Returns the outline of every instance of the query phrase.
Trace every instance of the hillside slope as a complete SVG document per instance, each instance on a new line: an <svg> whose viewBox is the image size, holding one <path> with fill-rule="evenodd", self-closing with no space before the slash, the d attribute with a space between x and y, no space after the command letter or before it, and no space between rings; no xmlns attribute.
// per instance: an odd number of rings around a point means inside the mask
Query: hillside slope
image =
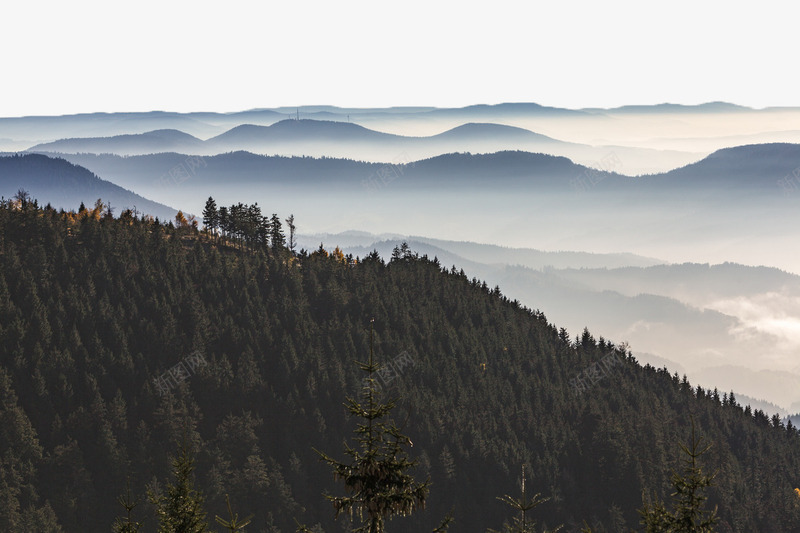
<svg viewBox="0 0 800 533"><path fill-rule="evenodd" d="M583 520L605 530L637 527L642 490L668 497L669 468L679 468L677 442L688 439L690 413L714 447L705 467L720 470L710 494L722 517L721 531L798 531L800 516L793 488L800 484L800 441L796 430L740 408L733 397L695 389L675 376L639 365L620 347L587 332L571 340L539 313L525 309L488 287L430 259L404 252L387 264L372 256L360 261L322 250L294 257L286 248L216 244L186 228L178 230L139 219L96 218L7 204L0 209L0 407L8 460L0 465L8 482L0 490L4 505L0 528L13 530L25 509L49 510L65 531L106 531L119 510L113 502L129 475L133 491L140 494L155 480L165 483L169 457L186 432L198 450L197 482L206 495L210 515L223 513L224 494L230 494L238 510L255 513L254 530L291 531L296 518L330 532L341 530L322 494L342 492L311 447L342 457L342 444L354 427L342 406L345 396L357 394L363 379L354 362L368 356L368 322L374 317L378 360L386 365L404 354L409 363L384 382L387 395L401 397L395 416L412 440L421 478L430 475L434 483L426 511L389 525L392 531L428 531L449 508L455 508L456 531L480 531L500 525L508 513L494 497L513 492L521 463L530 466L529 490L554 497L535 512L540 522L575 530ZM204 363L160 392L158 379L198 354ZM580 391L572 386L607 356L617 363ZM154 524L148 505L135 511Z"/></svg>
<svg viewBox="0 0 800 533"><path fill-rule="evenodd" d="M22 188L43 204L49 203L58 208L73 208L82 202L90 207L100 198L114 209L118 215L122 210L135 207L139 212L169 220L175 216L176 210L167 206L147 199L97 176L87 169L60 158L53 158L38 154L28 154L19 156L0 157L0 195L10 198Z"/></svg>

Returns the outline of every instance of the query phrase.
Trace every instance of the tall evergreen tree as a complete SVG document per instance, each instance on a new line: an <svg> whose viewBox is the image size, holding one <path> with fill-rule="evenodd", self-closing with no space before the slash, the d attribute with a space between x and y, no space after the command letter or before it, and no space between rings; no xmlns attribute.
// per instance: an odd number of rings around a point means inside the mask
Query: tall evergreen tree
<svg viewBox="0 0 800 533"><path fill-rule="evenodd" d="M271 218L271 245L273 249L279 249L285 247L286 243L285 235L282 230L282 225L280 219L277 214L273 214Z"/></svg>
<svg viewBox="0 0 800 533"><path fill-rule="evenodd" d="M407 242L403 241L401 245L395 247L393 250L391 259L392 261L407 260L411 259L415 257L415 255L412 251Z"/></svg>
<svg viewBox="0 0 800 533"><path fill-rule="evenodd" d="M262 218L261 209L256 202L254 204L246 206L243 213L243 232L245 240L252 246L258 240L259 234L259 230L261 226L263 217Z"/></svg>
<svg viewBox="0 0 800 533"><path fill-rule="evenodd" d="M384 533L385 522L395 516L405 516L424 506L429 490L429 480L419 483L408 472L416 465L416 461L410 460L404 448L412 443L391 420L384 420L395 406L395 401L380 402L377 397L373 375L380 367L374 360L372 320L370 334L370 353L368 362L357 364L367 375L366 382L362 390L361 401L348 397L345 406L352 415L361 419L355 431L357 447L346 446L345 452L352 460L346 463L336 460L324 453L317 451L323 461L332 467L335 479L343 480L348 496L326 496L332 502L337 519L342 512L356 518L361 525L352 530L357 533Z"/></svg>
<svg viewBox="0 0 800 533"><path fill-rule="evenodd" d="M703 490L713 485L715 474L706 475L698 463L699 458L708 452L712 445L703 443L703 437L697 438L694 417L691 421L691 445L680 444L680 448L685 455L685 466L682 474L673 471L672 484L675 490L672 494L674 505L673 511L668 511L662 502L651 502L645 499L644 506L640 511L642 518L641 522L647 533L673 532L678 533L712 533L718 520L716 508L710 511L703 509L707 499Z"/></svg>
<svg viewBox="0 0 800 533"><path fill-rule="evenodd" d="M512 518L511 522L505 524L502 533L535 533L536 522L529 517L527 513L543 503L547 502L550 498L542 498L540 493L535 494L530 500L526 494L526 488L525 465L522 466L521 495L518 499L508 495L496 498L510 506L520 514ZM563 526L559 526L549 532L545 530L544 533L554 533L560 530ZM490 529L488 533L500 533Z"/></svg>
<svg viewBox="0 0 800 533"><path fill-rule="evenodd" d="M230 518L228 521L219 516L215 516L216 522L232 533L244 531L245 527L251 523L252 515L239 521L238 514L233 513L230 502L230 497L226 494L226 500L227 508Z"/></svg>
<svg viewBox="0 0 800 533"><path fill-rule="evenodd" d="M257 236L256 238L259 245L264 248L268 248L270 244L271 228L271 223L270 218L265 216L261 216L259 222L258 220Z"/></svg>
<svg viewBox="0 0 800 533"><path fill-rule="evenodd" d="M167 488L166 494L156 494L153 490L149 492L150 501L155 505L159 523L158 533L203 533L207 531L206 513L203 508L204 504L204 496L194 488L193 472L194 468L194 458L186 437L184 441L180 448L180 455L173 459L172 466L174 480Z"/></svg>
<svg viewBox="0 0 800 533"><path fill-rule="evenodd" d="M219 210L219 227L224 237L228 237L228 236L231 231L230 218L230 214L228 208L222 205Z"/></svg>
<svg viewBox="0 0 800 533"><path fill-rule="evenodd" d="M294 252L296 245L296 226L294 222L294 216L292 213L286 220L287 226L289 230L289 233L287 245L290 251Z"/></svg>
<svg viewBox="0 0 800 533"><path fill-rule="evenodd" d="M229 224L231 233L234 235L234 238L241 241L244 238L245 234L244 230L245 226L244 222L246 213L246 206L240 202L229 207Z"/></svg>
<svg viewBox="0 0 800 533"><path fill-rule="evenodd" d="M126 491L125 495L120 495L117 499L118 503L125 509L126 515L124 518L120 517L116 517L113 527L114 533L137 533L142 525L138 522L135 522L132 517L133 510L138 506L139 501L132 497L130 489L130 483L129 480L126 484Z"/></svg>
<svg viewBox="0 0 800 533"><path fill-rule="evenodd" d="M203 223L206 229L215 235L219 225L219 212L215 200L210 195L203 210Z"/></svg>

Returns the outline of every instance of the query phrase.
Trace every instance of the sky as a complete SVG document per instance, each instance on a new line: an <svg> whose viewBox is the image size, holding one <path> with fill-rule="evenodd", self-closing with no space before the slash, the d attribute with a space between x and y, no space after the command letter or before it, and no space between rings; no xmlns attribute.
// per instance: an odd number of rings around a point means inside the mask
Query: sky
<svg viewBox="0 0 800 533"><path fill-rule="evenodd" d="M327 104L350 107L427 106L454 107L483 103L532 102L565 108L612 107L629 104L729 102L757 108L800 105L799 76L796 66L798 2L780 1L743 2L733 1L533 1L522 2L416 1L262 1L234 0L225 3L197 1L51 1L7 2L0 25L0 46L4 53L0 91L0 116L52 115L104 111L234 111L265 107Z"/></svg>

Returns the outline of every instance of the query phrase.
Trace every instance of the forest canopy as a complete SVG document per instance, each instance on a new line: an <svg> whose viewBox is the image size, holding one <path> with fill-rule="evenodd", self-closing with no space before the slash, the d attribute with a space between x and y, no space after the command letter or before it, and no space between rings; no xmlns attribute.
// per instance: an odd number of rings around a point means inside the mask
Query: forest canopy
<svg viewBox="0 0 800 533"><path fill-rule="evenodd" d="M102 202L70 212L56 210L25 196L1 202L0 207L0 531L107 531L123 510L116 501L129 482L133 495L166 487L178 448L188 442L194 451L194 478L210 516L228 516L226 494L255 531L294 531L296 519L326 532L346 530L323 497L340 488L313 449L338 452L356 427L342 402L362 390L364 376L355 362L368 360L370 319L374 319L374 353L382 369L376 377L382 398L396 398L394 418L414 443L409 452L417 464L417 478L432 480L425 510L387 525L389 531L431 531L452 508L457 532L500 527L509 514L497 497L518 491L520 467L526 465L528 491L551 499L534 510L537 524L577 531L585 521L597 532L639 528L643 493L668 502L671 471L682 468L676 445L691 433L690 415L711 448L703 457L705 471L718 473L707 491L709 506L718 508L718 531L799 531L800 442L796 427L738 404L734 394L706 390L662 369L639 365L626 347L585 330L574 338L548 321L542 312L526 308L456 268L400 247L387 262L375 253L359 259L334 250L295 251L278 215L267 216L242 203L228 209L228 227L159 221L125 210L116 215ZM145 502L135 509L144 531L156 531L156 510ZM229 225L231 213L244 225Z"/></svg>

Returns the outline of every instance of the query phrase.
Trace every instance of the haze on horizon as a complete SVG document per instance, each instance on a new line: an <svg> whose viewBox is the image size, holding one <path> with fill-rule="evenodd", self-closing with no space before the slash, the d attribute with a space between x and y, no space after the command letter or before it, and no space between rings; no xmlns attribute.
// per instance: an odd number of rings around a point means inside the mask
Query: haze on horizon
<svg viewBox="0 0 800 533"><path fill-rule="evenodd" d="M0 36L2 49L18 51L7 55L5 69L10 77L0 90L0 116L49 115L105 111L223 111L317 103L359 107L414 106L458 107L472 104L531 101L564 108L611 107L634 104L729 102L756 108L798 105L796 76L787 57L795 48L795 26L800 6L789 1L771 1L754 6L716 1L699 3L681 0L658 9L632 0L526 3L504 0L480 10L454 2L429 3L416 0L395 5L356 1L346 5L321 2L270 4L247 1L221 9L184 0L166 3L147 0L117 11L96 0L67 4L52 1L9 4L3 14L8 23Z"/></svg>

